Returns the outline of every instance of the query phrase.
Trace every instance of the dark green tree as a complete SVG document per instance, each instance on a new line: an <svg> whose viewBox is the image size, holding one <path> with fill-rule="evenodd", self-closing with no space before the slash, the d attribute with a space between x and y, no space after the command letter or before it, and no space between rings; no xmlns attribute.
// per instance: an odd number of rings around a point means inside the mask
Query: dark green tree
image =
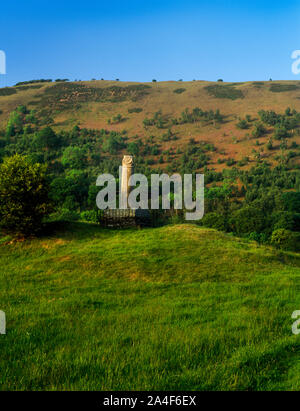
<svg viewBox="0 0 300 411"><path fill-rule="evenodd" d="M3 159L5 160L0 166L0 217L1 225L6 229L19 235L28 235L33 234L41 229L43 218L51 211L51 207L48 196L48 187L46 175L46 167L38 163L34 164L25 157L17 154L12 157Z"/></svg>

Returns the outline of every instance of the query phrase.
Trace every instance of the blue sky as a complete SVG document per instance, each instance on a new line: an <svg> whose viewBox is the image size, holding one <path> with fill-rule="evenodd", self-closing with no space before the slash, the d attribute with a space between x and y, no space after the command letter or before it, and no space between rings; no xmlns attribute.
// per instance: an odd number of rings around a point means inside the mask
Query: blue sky
<svg viewBox="0 0 300 411"><path fill-rule="evenodd" d="M299 1L215 0L210 1L176 0L88 1L42 1L25 1L1 2L0 11L0 50L5 50L7 57L7 75L0 75L0 86L12 85L19 81L41 78L63 78L88 80L92 78L117 79L128 81L150 81L154 78L159 81L183 79L216 80L221 77L226 81L237 81L279 79L300 79L291 72L291 52L300 48L300 31L299 24L300 10Z"/></svg>

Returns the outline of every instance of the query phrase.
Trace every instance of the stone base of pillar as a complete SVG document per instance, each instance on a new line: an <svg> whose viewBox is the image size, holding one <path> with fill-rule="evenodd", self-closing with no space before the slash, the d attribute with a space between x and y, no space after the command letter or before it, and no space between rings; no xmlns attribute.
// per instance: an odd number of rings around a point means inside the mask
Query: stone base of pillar
<svg viewBox="0 0 300 411"><path fill-rule="evenodd" d="M118 228L122 228L144 226L152 226L152 219L149 210L135 209L137 210L129 209L116 209L114 210L104 210L102 215L101 222L105 227Z"/></svg>

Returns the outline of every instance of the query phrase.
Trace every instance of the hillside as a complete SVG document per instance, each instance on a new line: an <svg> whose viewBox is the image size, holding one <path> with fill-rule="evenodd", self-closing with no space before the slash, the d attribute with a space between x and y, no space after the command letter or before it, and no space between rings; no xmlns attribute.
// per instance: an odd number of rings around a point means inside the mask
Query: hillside
<svg viewBox="0 0 300 411"><path fill-rule="evenodd" d="M103 129L121 132L125 129L128 142L140 140L144 142L153 142L159 146L159 152L164 156L162 168L176 158L178 150L184 150L190 140L213 144L216 149L209 154L209 166L217 171L230 167L225 163L230 159L238 163L249 156L249 161L239 164L247 169L255 160L257 151L264 160L276 165L276 158L283 152L279 141L274 141L272 151L267 149L267 144L274 132L274 127L267 126L265 132L256 139L252 134L260 110L271 110L283 115L287 107L300 112L300 81L253 82L237 83L214 83L202 81L184 82L130 83L114 81L92 81L88 82L66 82L25 84L0 90L0 129L6 127L10 112L18 106L23 105L35 110L40 118L49 118L49 122L55 130L71 130L75 125L90 129ZM191 121L185 122L181 121L182 114L187 108L191 113L194 108L199 108L208 114ZM300 144L299 128L292 130L288 140L289 144ZM250 119L245 129L237 129L237 122L248 115ZM210 110L220 112L222 118L219 122L209 116ZM293 164L299 164L299 149L293 158ZM158 155L149 154L145 156L157 163ZM158 112L156 119L151 126L151 121ZM150 120L149 124L145 126L145 119Z"/></svg>
<svg viewBox="0 0 300 411"><path fill-rule="evenodd" d="M300 296L297 290L300 278L300 254L283 252L212 230L189 225L168 226L155 229L116 231L106 230L93 225L74 223L57 228L46 237L19 242L10 241L8 237L1 237L0 308L7 313L7 335L0 339L0 388L11 390L53 390L230 390L300 390L300 339L291 332L292 321L291 314L300 307Z"/></svg>

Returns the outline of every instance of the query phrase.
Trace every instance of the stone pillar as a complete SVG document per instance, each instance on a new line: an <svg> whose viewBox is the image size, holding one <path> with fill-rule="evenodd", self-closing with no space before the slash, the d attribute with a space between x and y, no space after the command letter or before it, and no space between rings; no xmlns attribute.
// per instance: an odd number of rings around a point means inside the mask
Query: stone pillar
<svg viewBox="0 0 300 411"><path fill-rule="evenodd" d="M133 156L127 155L123 156L122 167L121 183L120 208L123 209L127 209L128 207L128 197L130 192L130 188L131 188L128 184L130 176L134 173L134 167Z"/></svg>

